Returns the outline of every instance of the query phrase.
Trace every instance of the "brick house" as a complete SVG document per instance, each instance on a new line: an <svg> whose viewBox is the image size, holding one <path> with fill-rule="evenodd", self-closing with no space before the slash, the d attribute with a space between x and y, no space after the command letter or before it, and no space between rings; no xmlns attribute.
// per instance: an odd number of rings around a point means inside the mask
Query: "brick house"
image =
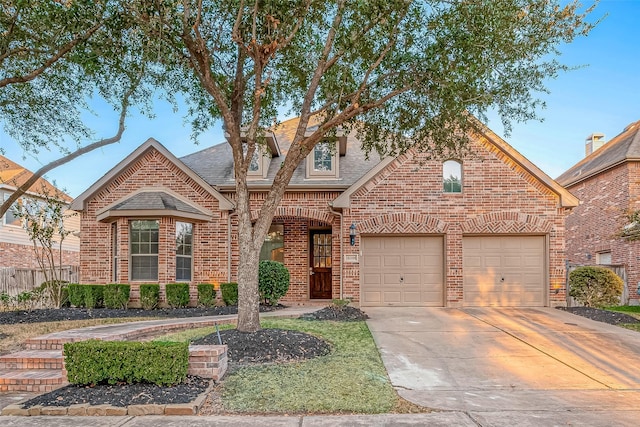
<svg viewBox="0 0 640 427"><path fill-rule="evenodd" d="M616 236L628 223L627 212L640 210L640 121L628 125L618 136L605 143L603 134L593 134L586 140L586 157L556 179L563 186L582 201L567 217L566 223L567 255L569 262L582 265L602 264L607 265L623 265L626 271L629 303L638 305L640 296L638 290L640 283L640 243Z"/></svg>
<svg viewBox="0 0 640 427"><path fill-rule="evenodd" d="M0 268L12 267L30 269L39 267L34 255L33 244L22 224L22 220L14 214L14 210L9 209L0 219ZM33 175L30 171L5 157L0 156L0 195L2 201L7 200L12 193L28 179ZM43 194L47 194L51 197L58 197L69 204L72 198L59 190L46 180L41 178L32 186L30 191L24 196L36 200L41 199ZM71 234L64 239L62 251L62 265L79 266L79 238ZM78 215L70 215L65 221L65 228L70 231L79 231L80 221ZM54 252L56 258L60 255L57 248ZM20 199L17 203L23 203Z"/></svg>
<svg viewBox="0 0 640 427"><path fill-rule="evenodd" d="M567 211L576 206L578 200L487 128L482 134L474 135L468 155L460 159L433 160L420 153L410 151L396 158L367 159L355 136L340 136L334 150L320 143L298 167L274 219L260 258L283 261L291 272L291 285L284 302L351 298L362 306L391 305L420 306L552 306L565 304L564 221ZM81 282L86 283L131 282L133 303L139 296L136 285L142 283L191 282L193 298L196 283L233 281L237 276L238 251L234 209L235 189L230 145L223 143L178 159L159 143L151 138L73 201L72 208L81 212ZM267 139L269 155L256 157L250 172L253 201L260 203L286 152L297 123L295 119L281 123Z"/></svg>

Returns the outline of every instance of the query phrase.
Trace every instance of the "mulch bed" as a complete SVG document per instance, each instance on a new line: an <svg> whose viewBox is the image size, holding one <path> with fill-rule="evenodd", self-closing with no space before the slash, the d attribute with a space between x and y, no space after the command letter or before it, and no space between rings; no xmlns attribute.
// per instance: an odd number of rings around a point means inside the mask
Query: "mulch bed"
<svg viewBox="0 0 640 427"><path fill-rule="evenodd" d="M132 404L156 404L189 403L206 390L211 384L211 380L192 377L188 377L185 383L170 387L162 387L151 384L96 385L92 387L70 385L36 397L22 404L26 408L37 405L50 406L67 406L75 404L126 406ZM321 339L303 332L277 329L264 329L254 333L243 333L233 329L219 331L222 342L228 345L229 369L233 370L241 366L288 362L321 356L330 353L330 345ZM342 318L332 309L324 309L304 318L312 320L333 320L354 321L356 316L362 320L367 318L366 314L352 307L346 307L349 309L340 311ZM218 335L215 333L192 342L196 344L219 344ZM200 309L189 308L181 310L182 316L166 316L170 317L186 317L189 312L197 316L213 315L200 313ZM72 319L79 319L82 309L63 309L63 311L80 310ZM115 312L128 315L132 310L115 310ZM27 314L23 321L18 323L29 323ZM3 320L0 312L0 325ZM105 309L91 310L97 312Z"/></svg>
<svg viewBox="0 0 640 427"><path fill-rule="evenodd" d="M614 325L623 324L635 324L640 323L640 320L630 315L624 313L611 311L588 307L556 307L559 309L594 320Z"/></svg>
<svg viewBox="0 0 640 427"><path fill-rule="evenodd" d="M199 317L223 315L233 314L237 314L237 306L217 306L208 308L200 307L176 308L160 308L152 310L146 310L133 308L125 309L113 309L101 308L93 309L64 307L59 309L38 309L30 311L23 310L9 311L0 311L0 324L14 324L93 319L112 318L143 317L174 318ZM275 306L268 306L260 305L260 312L267 312L285 308L281 305Z"/></svg>
<svg viewBox="0 0 640 427"><path fill-rule="evenodd" d="M331 305L317 311L300 316L301 319L308 320L322 320L345 321L363 321L369 318L368 315L357 308L351 306L339 307Z"/></svg>

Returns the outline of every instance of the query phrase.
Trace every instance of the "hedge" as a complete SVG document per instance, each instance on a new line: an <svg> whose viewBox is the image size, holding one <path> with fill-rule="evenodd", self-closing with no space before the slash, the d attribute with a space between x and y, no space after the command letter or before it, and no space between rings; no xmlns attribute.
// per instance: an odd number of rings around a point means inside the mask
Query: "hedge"
<svg viewBox="0 0 640 427"><path fill-rule="evenodd" d="M150 310L154 309L158 306L159 300L160 288L159 284L140 284L140 301L142 308L146 310Z"/></svg>
<svg viewBox="0 0 640 427"><path fill-rule="evenodd" d="M87 284L70 284L68 287L68 292L69 302L76 307L99 308L104 306L104 297L103 295L105 287L104 285Z"/></svg>
<svg viewBox="0 0 640 427"><path fill-rule="evenodd" d="M129 301L130 295L130 285L126 284L106 284L104 291L104 304L106 308L117 309L126 309Z"/></svg>
<svg viewBox="0 0 640 427"><path fill-rule="evenodd" d="M197 285L198 299L198 305L205 307L213 307L216 302L216 291L213 284L207 283L202 283Z"/></svg>
<svg viewBox="0 0 640 427"><path fill-rule="evenodd" d="M73 384L86 385L105 383L111 384L122 383L151 383L163 386L177 384L184 381L188 372L189 351L187 342L139 342L90 340L73 343L65 343L64 347L65 367L67 371L68 381Z"/></svg>
<svg viewBox="0 0 640 427"><path fill-rule="evenodd" d="M230 282L226 283L220 283L220 289L223 301L224 301L225 305L237 305L238 301L238 284L235 282Z"/></svg>
<svg viewBox="0 0 640 427"><path fill-rule="evenodd" d="M190 299L189 296L189 283L170 283L165 285L166 297L166 301L168 305L172 308L179 308L186 307L188 304Z"/></svg>

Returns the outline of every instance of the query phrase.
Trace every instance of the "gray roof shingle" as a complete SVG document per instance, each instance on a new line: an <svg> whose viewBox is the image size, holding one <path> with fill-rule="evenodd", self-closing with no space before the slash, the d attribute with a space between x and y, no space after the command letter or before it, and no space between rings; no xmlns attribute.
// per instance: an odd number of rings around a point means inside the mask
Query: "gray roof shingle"
<svg viewBox="0 0 640 427"><path fill-rule="evenodd" d="M206 213L188 204L165 192L160 191L154 192L149 191L135 194L112 207L110 211L131 210L172 210L180 212L198 214L206 214Z"/></svg>
<svg viewBox="0 0 640 427"><path fill-rule="evenodd" d="M562 186L567 187L610 168L611 167L622 162L632 160L640 160L640 120L627 126L624 131L559 176L556 180Z"/></svg>

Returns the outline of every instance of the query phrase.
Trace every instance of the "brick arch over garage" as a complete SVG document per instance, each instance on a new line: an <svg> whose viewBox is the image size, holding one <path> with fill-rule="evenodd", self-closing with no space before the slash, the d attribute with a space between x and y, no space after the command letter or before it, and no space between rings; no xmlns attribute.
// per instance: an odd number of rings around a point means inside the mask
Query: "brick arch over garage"
<svg viewBox="0 0 640 427"><path fill-rule="evenodd" d="M305 218L320 221L329 224L331 224L333 220L333 216L331 213L314 209L299 207L278 207L273 218ZM252 221L256 221L259 217L260 211L252 211L251 216Z"/></svg>
<svg viewBox="0 0 640 427"><path fill-rule="evenodd" d="M502 234L519 233L548 233L552 231L553 227L552 223L534 215L515 212L493 212L478 216L478 217L467 221L461 224L462 233L482 233Z"/></svg>
<svg viewBox="0 0 640 427"><path fill-rule="evenodd" d="M358 233L385 234L441 234L447 231L447 223L431 216L421 214L409 213L394 213L383 215L368 219L357 224Z"/></svg>

